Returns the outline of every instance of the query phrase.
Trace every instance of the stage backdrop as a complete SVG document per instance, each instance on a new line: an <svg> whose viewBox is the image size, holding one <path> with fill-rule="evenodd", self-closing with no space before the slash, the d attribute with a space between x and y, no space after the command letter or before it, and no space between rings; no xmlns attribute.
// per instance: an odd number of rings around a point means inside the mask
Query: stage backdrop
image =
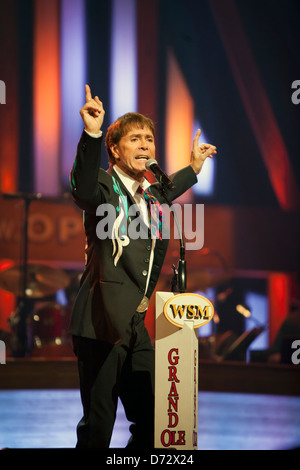
<svg viewBox="0 0 300 470"><path fill-rule="evenodd" d="M227 279L238 277L250 278L254 277L267 279L271 290L268 297L273 298L271 276L279 272L287 274L297 271L299 264L300 216L295 212L284 212L280 209L250 208L235 208L224 206L204 205L204 244L202 249L186 251L188 275L187 290L193 292L226 283ZM82 211L77 208L70 197L64 198L42 198L31 202L28 215L28 261L63 269L82 272L84 265L84 256L85 240ZM23 235L25 212L23 199L7 199L0 196L0 270L5 269L12 265L22 262L24 239ZM172 277L172 264L177 265L179 257L179 240L171 239L158 288L158 290L169 291ZM14 297L0 289L1 317L0 329L5 329L7 320L13 308ZM276 300L269 313L271 326L278 316L278 309L283 310ZM154 315L150 314L146 320L152 337L154 333ZM281 320L288 314L288 292L285 288L286 293L283 312L279 315ZM276 327L271 332L273 338L278 326L276 320ZM154 302L152 298L150 307L153 314ZM193 224L196 219L194 205Z"/></svg>

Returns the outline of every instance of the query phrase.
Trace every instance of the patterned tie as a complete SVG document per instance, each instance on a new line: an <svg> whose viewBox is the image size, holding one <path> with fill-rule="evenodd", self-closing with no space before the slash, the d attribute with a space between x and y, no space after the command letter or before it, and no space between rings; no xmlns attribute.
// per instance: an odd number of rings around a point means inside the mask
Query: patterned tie
<svg viewBox="0 0 300 470"><path fill-rule="evenodd" d="M142 194L146 202L150 212L151 218L151 231L153 236L162 240L162 225L163 213L161 205L158 200L158 199L153 196L148 190L144 190L140 185L136 191Z"/></svg>

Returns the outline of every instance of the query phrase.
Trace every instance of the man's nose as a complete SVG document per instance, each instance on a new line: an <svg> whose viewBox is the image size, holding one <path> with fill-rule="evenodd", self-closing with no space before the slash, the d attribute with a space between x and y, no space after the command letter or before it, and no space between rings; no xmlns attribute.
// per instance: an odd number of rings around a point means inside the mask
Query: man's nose
<svg viewBox="0 0 300 470"><path fill-rule="evenodd" d="M145 149L149 148L148 147L148 142L145 138L145 140L142 140L140 146L140 148Z"/></svg>

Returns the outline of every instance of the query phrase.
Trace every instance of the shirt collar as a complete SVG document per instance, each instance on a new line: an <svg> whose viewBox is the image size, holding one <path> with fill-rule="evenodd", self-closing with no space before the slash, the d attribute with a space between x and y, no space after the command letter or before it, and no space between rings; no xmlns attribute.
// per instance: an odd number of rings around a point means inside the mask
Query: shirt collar
<svg viewBox="0 0 300 470"><path fill-rule="evenodd" d="M140 183L133 178L128 175L121 169L116 165L114 165L113 168L132 197L134 197L137 190L140 185L145 191L151 184L145 177L142 183Z"/></svg>

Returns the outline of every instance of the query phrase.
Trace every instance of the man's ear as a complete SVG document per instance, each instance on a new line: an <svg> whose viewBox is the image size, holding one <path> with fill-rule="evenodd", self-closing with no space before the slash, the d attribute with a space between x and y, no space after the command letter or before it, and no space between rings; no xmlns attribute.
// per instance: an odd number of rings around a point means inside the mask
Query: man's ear
<svg viewBox="0 0 300 470"><path fill-rule="evenodd" d="M112 153L114 158L117 160L119 159L119 148L117 144L115 144L110 147L111 153Z"/></svg>

